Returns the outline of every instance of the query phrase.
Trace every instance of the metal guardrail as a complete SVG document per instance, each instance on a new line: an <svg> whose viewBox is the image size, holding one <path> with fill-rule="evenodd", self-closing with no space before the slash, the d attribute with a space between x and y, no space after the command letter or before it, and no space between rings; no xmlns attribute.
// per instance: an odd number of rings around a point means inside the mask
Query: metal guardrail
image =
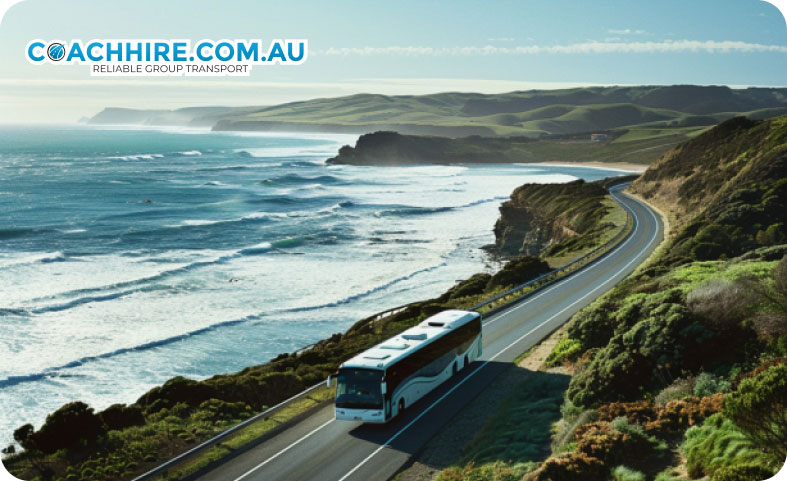
<svg viewBox="0 0 787 481"><path fill-rule="evenodd" d="M325 386L324 381L308 388L277 404L255 415L209 439L186 451L158 466L132 479L132 481L144 481L149 480L158 475L166 473L170 469L187 460L191 457L219 444L233 434L254 423L273 414L295 401L305 398L319 388Z"/></svg>
<svg viewBox="0 0 787 481"><path fill-rule="evenodd" d="M527 298L531 295L592 263L614 249L630 235L634 228L634 219L630 210L621 204L626 211L627 218L623 228L612 238L600 246L567 264L520 285L514 287L508 290L469 308L487 315L500 311ZM186 451L158 466L132 479L132 481L147 481L158 475L163 474L180 463L195 455L215 446L233 434L261 419L271 415L285 407L292 402L303 398L326 384L320 382L266 410L257 414ZM373 322L407 308L410 304L383 311L369 317ZM301 353L315 344L300 349L295 353ZM483 310L490 305L489 309Z"/></svg>

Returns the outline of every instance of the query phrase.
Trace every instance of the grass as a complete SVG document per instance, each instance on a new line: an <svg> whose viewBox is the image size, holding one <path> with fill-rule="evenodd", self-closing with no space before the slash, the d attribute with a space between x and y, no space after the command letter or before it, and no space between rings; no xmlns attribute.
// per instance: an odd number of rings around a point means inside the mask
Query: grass
<svg viewBox="0 0 787 481"><path fill-rule="evenodd" d="M275 412L271 416L265 417L245 427L214 446L206 450L202 453L184 461L162 474L152 479L156 481L168 481L182 479L217 462L256 441L265 434L304 413L334 398L334 389L321 387L316 389L306 397L290 403Z"/></svg>
<svg viewBox="0 0 787 481"><path fill-rule="evenodd" d="M617 129L637 130L628 138L636 140L670 137L670 131L684 135L708 125L712 125L737 114L729 111L732 105L751 105L743 109L756 116L775 116L780 109L760 110L761 99L750 98L748 93L697 87L669 87L638 87L586 88L545 91L528 91L489 95L452 92L419 96L392 96L361 94L344 97L317 99L274 106L248 113L224 116L219 128L232 128L233 124L264 122L311 124L323 128L332 126L353 127L369 130L393 129L406 133L437 135L441 132L454 136L475 134L501 136L537 136L545 134L566 134ZM784 92L772 93L774 106L786 105ZM692 102L704 103L702 107L693 108ZM707 112L702 115L690 113L696 111ZM687 98L686 89L694 90ZM736 98L735 103L730 103L731 96Z"/></svg>
<svg viewBox="0 0 787 481"><path fill-rule="evenodd" d="M609 196L600 202L605 207L606 212L596 224L600 228L592 230L592 234L586 243L581 248L557 255L546 257L545 259L550 265L555 267L564 265L586 254L596 248L613 239L626 225L628 219L628 215L625 209Z"/></svg>
<svg viewBox="0 0 787 481"><path fill-rule="evenodd" d="M722 469L743 465L751 465L768 466L771 460L755 446L733 423L720 414L716 414L706 419L702 426L696 426L689 429L686 434L686 440L681 448L686 456L688 473L694 478L713 474Z"/></svg>
<svg viewBox="0 0 787 481"><path fill-rule="evenodd" d="M553 423L561 417L560 410L565 390L568 386L569 376L536 372L528 372L528 376L502 404L484 426L468 444L464 455L458 465L443 470L438 479L442 481L449 481L461 479L494 480L501 479L519 479L550 454L550 429Z"/></svg>
<svg viewBox="0 0 787 481"><path fill-rule="evenodd" d="M747 260L738 262L724 261L703 261L695 262L678 267L665 276L660 282L661 288L675 287L681 290L684 294L689 292L701 285L712 280L724 280L733 281L745 276L750 276L761 279L771 276L778 261Z"/></svg>

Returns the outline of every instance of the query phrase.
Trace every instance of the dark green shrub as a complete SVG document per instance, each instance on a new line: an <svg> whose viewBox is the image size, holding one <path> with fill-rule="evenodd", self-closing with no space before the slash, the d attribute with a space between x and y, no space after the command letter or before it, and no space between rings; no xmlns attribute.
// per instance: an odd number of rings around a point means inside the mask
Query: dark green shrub
<svg viewBox="0 0 787 481"><path fill-rule="evenodd" d="M512 287L526 282L539 276L551 270L548 264L539 258L527 256L523 256L514 259L507 263L504 268L489 279L486 288L491 289L498 287Z"/></svg>
<svg viewBox="0 0 787 481"><path fill-rule="evenodd" d="M775 474L772 470L756 464L744 464L742 465L728 466L721 468L711 477L711 481L760 481L769 479Z"/></svg>
<svg viewBox="0 0 787 481"><path fill-rule="evenodd" d="M178 403L183 402L190 406L197 406L208 399L217 397L216 390L210 384L203 382L199 382L179 376L167 381L164 385L154 388L139 399L136 403L144 408L147 413L151 413L156 412L164 408L169 408Z"/></svg>
<svg viewBox="0 0 787 481"><path fill-rule="evenodd" d="M787 455L787 363L781 363L763 370L752 377L744 379L733 393L725 400L724 413L760 447L773 455L776 460L783 461Z"/></svg>
<svg viewBox="0 0 787 481"><path fill-rule="evenodd" d="M484 292L491 278L491 275L484 273L480 273L472 276L468 279L461 282L450 289L448 293L450 299L456 299L464 297L477 295Z"/></svg>
<svg viewBox="0 0 787 481"><path fill-rule="evenodd" d="M98 414L101 419L108 429L115 430L120 430L128 427L141 425L145 423L145 419L143 415L142 410L139 406L128 406L124 404L114 404Z"/></svg>
<svg viewBox="0 0 787 481"><path fill-rule="evenodd" d="M701 397L710 396L714 394L729 391L732 386L730 382L722 377L716 376L710 373L704 372L696 377L696 379L693 390L694 395Z"/></svg>
<svg viewBox="0 0 787 481"><path fill-rule="evenodd" d="M45 453L53 453L61 449L72 449L80 445L81 440L90 444L107 431L101 420L87 404L80 402L73 402L63 406L48 416L43 426L34 435L36 446Z"/></svg>
<svg viewBox="0 0 787 481"><path fill-rule="evenodd" d="M247 417L251 414L251 410L250 406L241 402L234 403L230 403L220 400L212 399L202 403L193 417L198 420L204 420L214 422L221 420L235 420Z"/></svg>
<svg viewBox="0 0 787 481"><path fill-rule="evenodd" d="M34 427L30 424L26 424L16 429L13 433L14 440L18 442L24 449L30 450L36 448L34 435L35 431Z"/></svg>
<svg viewBox="0 0 787 481"><path fill-rule="evenodd" d="M693 478L697 478L708 475L713 479L719 470L741 465L756 465L768 469L773 459L765 454L742 432L731 421L720 414L708 417L702 425L690 428L686 433L686 440L681 447L686 457L686 464L689 475Z"/></svg>

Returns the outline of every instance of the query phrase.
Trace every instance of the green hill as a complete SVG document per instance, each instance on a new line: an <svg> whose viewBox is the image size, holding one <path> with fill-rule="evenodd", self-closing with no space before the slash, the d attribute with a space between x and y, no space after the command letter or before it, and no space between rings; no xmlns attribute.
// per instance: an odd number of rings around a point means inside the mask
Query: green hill
<svg viewBox="0 0 787 481"><path fill-rule="evenodd" d="M241 115L228 115L217 122L215 130L305 130L309 128L324 131L363 133L378 130L389 130L408 134L439 135L455 137L467 135L536 137L545 135L587 133L598 130L623 129L642 127L701 127L713 125L733 116L757 111L759 115L777 114L782 111L768 111L787 107L787 89L771 89L759 88L737 89L721 86L638 86L634 87L596 87L556 90L532 90L489 95L472 93L445 93L416 96L393 96L361 94L346 97L318 99L274 106Z"/></svg>
<svg viewBox="0 0 787 481"><path fill-rule="evenodd" d="M679 86L594 87L556 90L534 90L495 94L462 93L452 92L424 95L391 96L372 94L360 94L342 97L307 100L266 107L199 107L170 110L143 110L107 108L88 121L95 124L191 125L212 126L216 130L323 132L360 134L382 130L408 134L454 137L471 136L525 136L534 138L552 135L585 134L601 130L664 129L687 129L696 131L738 115L766 118L787 113L787 89L761 88L734 89L724 86Z"/></svg>

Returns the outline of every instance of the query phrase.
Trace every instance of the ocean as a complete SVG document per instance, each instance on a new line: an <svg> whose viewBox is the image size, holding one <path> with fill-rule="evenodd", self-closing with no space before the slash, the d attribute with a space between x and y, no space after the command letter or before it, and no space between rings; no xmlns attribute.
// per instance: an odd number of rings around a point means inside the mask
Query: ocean
<svg viewBox="0 0 787 481"><path fill-rule="evenodd" d="M492 231L500 205L517 185L609 177L623 172L582 167L507 165L365 167L325 165L342 145L355 143L355 136L337 135L222 133L196 129L66 127L0 127L0 445L11 443L13 429L29 421L38 429L48 413L69 401L82 400L99 410L117 402L130 403L152 387L178 375L199 379L262 363L283 352L291 352L346 329L360 318L406 303L438 295L462 278L499 267L480 247L495 242Z"/></svg>

